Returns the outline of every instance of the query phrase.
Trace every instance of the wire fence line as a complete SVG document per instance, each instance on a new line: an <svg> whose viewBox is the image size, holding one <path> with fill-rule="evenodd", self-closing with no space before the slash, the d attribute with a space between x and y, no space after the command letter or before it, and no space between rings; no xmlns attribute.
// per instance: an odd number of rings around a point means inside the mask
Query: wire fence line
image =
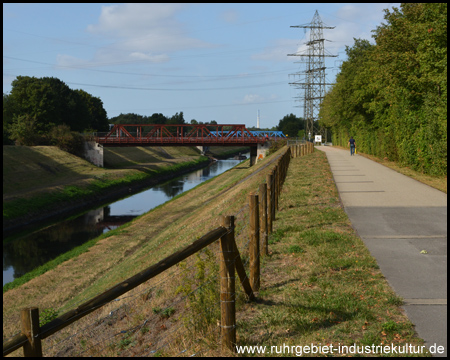
<svg viewBox="0 0 450 360"><path fill-rule="evenodd" d="M251 214L258 210L259 204L249 202L235 211L233 227L226 228L222 225L194 242L189 246L166 258L162 262L180 253L186 256L159 272L120 295L112 299L101 301L89 306L85 303L41 327L37 326L34 332L29 330L22 324L22 331L15 336L4 341L4 356L23 346L25 356L42 356L43 351L46 356L155 356L159 355L198 356L225 349L232 351L235 344L222 345L229 334L236 331L235 313L233 325L222 325L221 312L224 304L223 295L235 302L242 304L249 301L249 293L239 286L233 291L218 290L222 280L220 262L224 262L226 267L249 269L239 273L241 282L250 280L253 287L260 281L260 272L252 277L250 249L252 239L248 234L259 230L259 224L256 230L251 226ZM257 190L252 195L268 198L274 194L278 197L291 157L302 153L297 149L291 151L292 146L286 148L278 158L273 169L273 177L267 177L267 189L264 194ZM232 234L234 249L229 247L231 256L228 261L217 240L225 238ZM63 323L76 315L77 326ZM207 241L207 245L193 248L202 239ZM224 280L234 282L239 276L232 275ZM137 275L112 288L119 287ZM94 299L103 296L105 292L97 295ZM246 273L250 270L250 278ZM252 288L250 292L258 292ZM267 214L274 210L268 209ZM273 209L277 205L272 203ZM49 339L41 343L44 338Z"/></svg>

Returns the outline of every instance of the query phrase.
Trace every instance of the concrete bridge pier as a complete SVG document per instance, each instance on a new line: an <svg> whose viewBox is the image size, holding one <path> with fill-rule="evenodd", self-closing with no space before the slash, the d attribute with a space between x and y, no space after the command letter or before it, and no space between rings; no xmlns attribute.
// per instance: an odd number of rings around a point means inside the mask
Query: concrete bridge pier
<svg viewBox="0 0 450 360"><path fill-rule="evenodd" d="M270 147L270 143L271 142L267 141L263 143L258 143L257 150L257 161L261 160L266 157L266 155Z"/></svg>
<svg viewBox="0 0 450 360"><path fill-rule="evenodd" d="M267 141L264 143L258 143L256 147L254 146L250 147L250 166L254 165L258 162L257 161L261 160L266 157L266 153L270 147L270 143L271 142Z"/></svg>
<svg viewBox="0 0 450 360"><path fill-rule="evenodd" d="M250 148L250 166L252 166L256 164L257 158L257 147L253 146L252 146Z"/></svg>
<svg viewBox="0 0 450 360"><path fill-rule="evenodd" d="M197 148L201 151L201 155L205 155L208 150L209 152L209 146L197 146Z"/></svg>
<svg viewBox="0 0 450 360"><path fill-rule="evenodd" d="M103 145L100 144L94 141L85 141L84 144L84 157L86 160L99 167L103 167L104 166L103 157Z"/></svg>

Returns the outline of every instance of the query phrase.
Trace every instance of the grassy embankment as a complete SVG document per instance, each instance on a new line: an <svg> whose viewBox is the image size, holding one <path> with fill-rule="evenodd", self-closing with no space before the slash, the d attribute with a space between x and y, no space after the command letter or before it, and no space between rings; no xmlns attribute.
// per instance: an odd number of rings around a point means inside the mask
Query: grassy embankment
<svg viewBox="0 0 450 360"><path fill-rule="evenodd" d="M104 155L105 168L99 168L82 159L50 146L23 147L19 146L3 146L3 226L19 222L24 218L28 220L34 217L41 217L65 207L81 205L87 201L94 202L98 197L129 186L172 175L203 163L207 163L208 159L200 155L198 150L192 147L126 148L104 148ZM216 148L219 154L226 153L230 149Z"/></svg>
<svg viewBox="0 0 450 360"><path fill-rule="evenodd" d="M405 344L420 345L424 342L415 335L414 328L400 308L402 301L390 288L362 241L356 235L340 203L329 166L324 153L317 151L311 155L292 159L280 200L279 210L270 239L270 255L262 260L261 289L256 303L245 303L238 283L238 345L282 345L331 344L338 345ZM10 336L17 329L19 308L32 304L42 309L50 308L63 311L139 271L190 242L197 236L216 226L218 214L244 214L239 210L245 205L248 193L257 189L258 184L264 181L267 172L258 170L263 166L262 162L251 168L242 165L194 189L140 217L128 225L101 240L87 252L19 288L6 292L3 297L4 335ZM89 355L123 356L148 354L162 338L167 346L158 349L156 355L177 355L184 349L207 351L212 356L219 354L217 340L216 311L209 323L196 322L194 327L183 327L192 313L203 314L219 306L215 297L191 297L187 304L174 302L179 296L180 282L186 283L194 279L181 272L191 266L197 269L196 280L202 272L202 263L193 260L182 268L174 269L176 275L166 275L159 285L147 283L130 292L119 311L113 312L120 304L109 304L97 314L76 323L68 334L78 334L69 342L73 348L63 354L82 351ZM247 231L238 220L238 248L245 240ZM105 331L124 334L108 339L101 339ZM215 291L202 294L217 294L216 283L204 285ZM110 312L117 314L104 321L100 320ZM243 183L239 181L252 173L253 177ZM56 344L61 338L56 338L44 343ZM84 330L90 324L97 325Z"/></svg>
<svg viewBox="0 0 450 360"><path fill-rule="evenodd" d="M60 313L82 299L88 298L131 276L191 242L193 238L203 234L218 226L217 221L218 212L225 211L235 212L245 202L245 195L238 192L248 191L245 186L252 186L251 182L242 185L228 192L226 198L217 195L260 168L262 163L249 169L247 160L243 165L228 171L217 178L212 179L135 219L130 223L101 236L87 252L82 252L76 257L62 263L41 275L14 289L6 291L3 296L4 334L9 337L18 321L17 314L21 307L33 304L41 309L57 309Z"/></svg>
<svg viewBox="0 0 450 360"><path fill-rule="evenodd" d="M165 174L173 175L182 170L196 165L202 161L210 161L205 157L199 155L197 149L185 147L145 148L105 148L105 160L107 168L99 168L82 159L62 151L55 147L44 146L32 147L21 147L5 146L3 154L4 178L3 207L4 219L9 220L15 214L19 221L22 216L30 217L34 214L41 214L55 207L63 208L74 202L81 202L85 199L92 197L96 198L100 194L132 185L139 181L151 179L158 180ZM93 239L45 264L4 286L3 291L17 287L42 274L62 263L86 251L100 239ZM225 157L244 149L229 147L217 147L213 149L213 156Z"/></svg>
<svg viewBox="0 0 450 360"><path fill-rule="evenodd" d="M133 183L179 170L186 166L192 166L207 159L199 156L198 152L190 148L161 150L139 148L127 149L112 149L104 148L105 168L99 168L82 159L50 146L25 147L19 146L3 146L3 170L4 174L3 191L3 220L7 222L24 216L28 217L72 204L106 192L112 188L116 189Z"/></svg>

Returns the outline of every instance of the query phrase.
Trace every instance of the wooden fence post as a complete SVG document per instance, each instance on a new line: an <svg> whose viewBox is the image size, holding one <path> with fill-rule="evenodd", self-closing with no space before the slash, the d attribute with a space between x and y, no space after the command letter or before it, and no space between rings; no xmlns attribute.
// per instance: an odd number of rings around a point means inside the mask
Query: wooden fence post
<svg viewBox="0 0 450 360"><path fill-rule="evenodd" d="M234 245L234 263L236 272L239 277L244 290L248 297L250 301L255 300L255 296L252 289L246 272L241 259L239 251L237 248L235 240L234 232L234 216L229 216L229 221L226 217L224 223L223 221L223 226L229 228L233 229L231 233L227 234L231 239Z"/></svg>
<svg viewBox="0 0 450 360"><path fill-rule="evenodd" d="M276 218L276 211L278 211L278 205L279 185L279 168L280 170L279 162L277 162L274 172L274 203L273 218L273 222Z"/></svg>
<svg viewBox="0 0 450 360"><path fill-rule="evenodd" d="M42 357L42 351L41 340L39 334L40 327L39 326L39 312L38 308L28 308L22 309L21 314L21 327L22 333L26 335L29 341L23 345L24 357Z"/></svg>
<svg viewBox="0 0 450 360"><path fill-rule="evenodd" d="M258 195L251 193L249 195L250 217L250 242L249 246L250 266L250 285L254 292L258 291L260 286L260 261L259 254L260 256L259 243L259 216Z"/></svg>
<svg viewBox="0 0 450 360"><path fill-rule="evenodd" d="M233 237L229 233L220 238L220 270L219 274L220 278L220 282L221 324L221 330L222 350L229 350L235 353L236 337L236 329L235 325L236 321L235 308L235 268L234 264L235 258L235 246ZM229 229L234 222L234 219L230 216L222 216L222 225Z"/></svg>
<svg viewBox="0 0 450 360"><path fill-rule="evenodd" d="M273 204L272 200L273 184L273 172L272 172L267 175L266 179L267 185L267 228L268 234L272 234L272 210Z"/></svg>
<svg viewBox="0 0 450 360"><path fill-rule="evenodd" d="M268 242L267 219L267 185L268 184L264 183L259 185L260 203L260 229L261 245L262 243L261 250L261 255L264 256L268 255Z"/></svg>

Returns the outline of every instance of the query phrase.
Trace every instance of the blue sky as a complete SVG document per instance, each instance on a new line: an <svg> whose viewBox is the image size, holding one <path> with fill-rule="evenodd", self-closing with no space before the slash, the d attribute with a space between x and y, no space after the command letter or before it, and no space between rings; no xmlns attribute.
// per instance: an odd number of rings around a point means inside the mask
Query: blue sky
<svg viewBox="0 0 450 360"><path fill-rule="evenodd" d="M291 26L310 24L316 10L326 26L336 26L331 30L324 30L326 52L339 57L326 59L327 82L333 82L338 71L339 63L345 60L345 46L353 46L353 38L369 39L373 44L372 31L383 22L384 10L400 5L391 3L380 4L336 3L328 4L280 3L244 4L240 3L164 4L23 4L3 4L3 93L11 92L11 83L17 76L56 77L73 89L81 89L101 99L109 118L126 112L147 115L160 112L169 117L182 110L186 123L193 119L204 122L214 120L221 124L243 124L256 127L258 110L260 115L260 127L274 127L286 115L291 113L303 117L303 104L295 99L302 94L288 83L296 79L289 75L302 71L300 57L286 56L297 52L305 53L305 44L309 39L309 31Z"/></svg>

